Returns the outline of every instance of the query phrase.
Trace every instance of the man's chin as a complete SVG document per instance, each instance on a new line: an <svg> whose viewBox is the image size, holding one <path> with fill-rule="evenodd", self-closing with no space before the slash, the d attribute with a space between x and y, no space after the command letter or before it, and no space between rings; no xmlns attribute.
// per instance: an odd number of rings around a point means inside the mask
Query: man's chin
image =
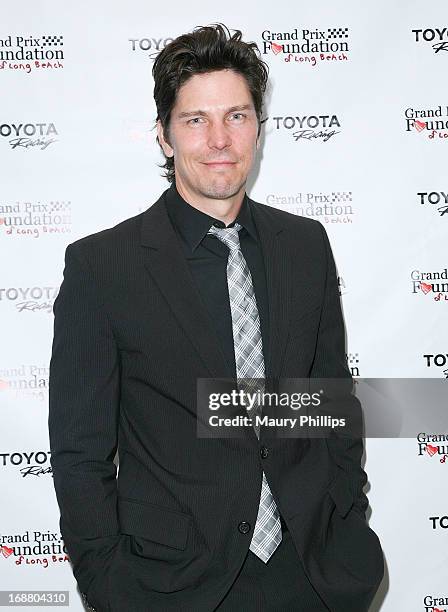
<svg viewBox="0 0 448 612"><path fill-rule="evenodd" d="M238 194L245 183L241 184L235 185L211 185L205 186L201 189L202 195L208 198L219 199L228 199Z"/></svg>

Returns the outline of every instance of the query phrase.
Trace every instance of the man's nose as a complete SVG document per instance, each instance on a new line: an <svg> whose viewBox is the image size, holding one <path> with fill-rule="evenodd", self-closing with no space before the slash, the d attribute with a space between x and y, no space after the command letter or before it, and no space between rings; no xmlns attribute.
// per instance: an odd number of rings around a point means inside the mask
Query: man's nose
<svg viewBox="0 0 448 612"><path fill-rule="evenodd" d="M223 149L231 145L231 140L229 132L227 127L220 122L214 122L209 126L208 139L208 147L218 149Z"/></svg>

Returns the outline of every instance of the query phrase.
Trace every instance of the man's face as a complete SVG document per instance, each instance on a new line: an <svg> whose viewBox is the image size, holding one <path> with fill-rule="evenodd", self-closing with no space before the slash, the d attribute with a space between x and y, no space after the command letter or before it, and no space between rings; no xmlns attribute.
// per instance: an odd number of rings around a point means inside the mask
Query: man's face
<svg viewBox="0 0 448 612"><path fill-rule="evenodd" d="M251 95L245 78L236 72L226 69L192 76L178 91L176 102L172 110L168 133L164 135L160 121L158 123L158 137L166 156L170 157L174 155L176 185L179 190L193 201L206 199L223 200L244 192L246 180L252 166L259 143L257 138L258 126L257 118Z"/></svg>

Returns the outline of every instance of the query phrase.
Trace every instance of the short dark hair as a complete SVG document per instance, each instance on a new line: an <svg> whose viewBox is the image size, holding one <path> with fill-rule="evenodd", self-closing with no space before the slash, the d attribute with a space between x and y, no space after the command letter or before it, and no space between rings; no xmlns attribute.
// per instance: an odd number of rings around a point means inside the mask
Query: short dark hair
<svg viewBox="0 0 448 612"><path fill-rule="evenodd" d="M243 76L246 80L253 102L258 121L258 135L260 131L263 100L268 78L268 66L261 58L256 42L242 42L242 31L233 29L233 36L224 24L219 23L206 26L196 27L192 32L181 35L169 43L155 58L152 70L154 81L154 95L157 111L156 121L160 120L166 139L168 134L172 110L175 104L178 91L183 84L194 75L227 69L231 69ZM165 156L165 162L162 166L166 171L164 175L171 184L175 177L174 160Z"/></svg>

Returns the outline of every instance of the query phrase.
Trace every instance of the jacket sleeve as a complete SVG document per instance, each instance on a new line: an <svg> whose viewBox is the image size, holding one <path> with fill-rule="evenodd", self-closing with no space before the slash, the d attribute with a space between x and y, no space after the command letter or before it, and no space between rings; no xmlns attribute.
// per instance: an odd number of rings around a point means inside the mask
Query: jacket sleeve
<svg viewBox="0 0 448 612"><path fill-rule="evenodd" d="M335 263L327 234L323 225L319 224L321 229L327 264L325 296L320 321L315 355L311 371L310 377L324 379L340 379L334 387L336 390L334 404L337 413L349 415L351 423L357 424L350 435L344 434L342 429L336 434L334 430L327 439L329 450L335 462L348 474L354 497L354 507L364 515L368 505L368 500L362 489L367 481L367 475L361 466L361 462L364 449L363 439L352 433L362 431L362 412L359 400L352 394L353 380L347 364L345 344L345 328L342 313Z"/></svg>
<svg viewBox="0 0 448 612"><path fill-rule="evenodd" d="M87 592L94 578L100 582L106 578L108 562L119 540L119 527L117 509L116 467L113 460L116 452L119 413L120 379L119 354L109 321L98 292L92 272L77 242L66 247L64 278L54 305L54 333L50 366L49 391L49 430L51 459L56 495L60 511L60 530L73 566L73 572L81 591Z"/></svg>

